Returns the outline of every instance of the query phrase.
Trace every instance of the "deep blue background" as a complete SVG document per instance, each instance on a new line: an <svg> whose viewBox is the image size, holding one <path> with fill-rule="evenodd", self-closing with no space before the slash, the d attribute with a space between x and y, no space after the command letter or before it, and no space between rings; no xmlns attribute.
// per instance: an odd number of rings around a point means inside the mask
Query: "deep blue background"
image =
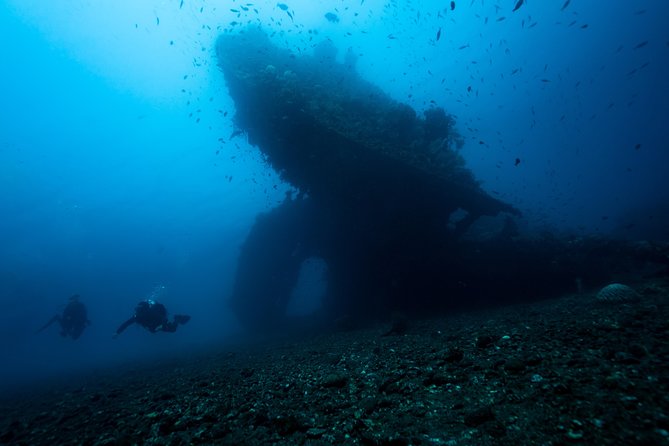
<svg viewBox="0 0 669 446"><path fill-rule="evenodd" d="M453 12L444 1L289 1L285 12L273 1L257 1L244 12L245 2L183 1L75 1L1 0L0 5L0 99L0 343L1 379L7 386L21 380L200 346L239 332L225 305L239 248L256 214L280 202L286 189L242 137L231 139L234 109L213 56L215 36L239 28L230 23L260 23L278 44L306 54L320 41L329 37L343 54L349 48L359 56L357 69L363 76L420 112L433 102L454 114L466 142L461 154L487 190L523 209L527 229L667 239L669 155L669 86L669 3L662 0L620 1L574 0L562 11L564 0L531 1L512 13L516 1L457 1ZM165 286L160 298L172 311L192 314L193 321L174 335L151 335L134 326L114 341L112 332L156 286ZM78 342L58 337L56 328L35 336L34 331L63 307L69 294L80 293L93 322ZM338 14L338 24L325 19L326 12Z"/></svg>

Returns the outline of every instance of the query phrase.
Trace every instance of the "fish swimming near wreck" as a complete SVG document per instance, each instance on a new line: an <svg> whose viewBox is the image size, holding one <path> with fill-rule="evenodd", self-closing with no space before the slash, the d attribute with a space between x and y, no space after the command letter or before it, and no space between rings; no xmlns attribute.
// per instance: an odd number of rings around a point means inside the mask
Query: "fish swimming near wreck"
<svg viewBox="0 0 669 446"><path fill-rule="evenodd" d="M329 22L333 23L337 23L339 22L339 18L336 13L329 12L324 15L324 16Z"/></svg>

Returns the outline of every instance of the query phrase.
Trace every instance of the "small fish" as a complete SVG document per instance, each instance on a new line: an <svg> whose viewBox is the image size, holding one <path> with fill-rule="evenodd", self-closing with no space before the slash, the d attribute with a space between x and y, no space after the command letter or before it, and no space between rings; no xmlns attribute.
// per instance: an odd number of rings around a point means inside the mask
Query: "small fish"
<svg viewBox="0 0 669 446"><path fill-rule="evenodd" d="M636 149L634 150L639 150L641 148L641 144L639 143L637 143L634 148Z"/></svg>
<svg viewBox="0 0 669 446"><path fill-rule="evenodd" d="M470 45L468 44L467 44L460 46L458 49L460 50L465 49L470 47Z"/></svg>
<svg viewBox="0 0 669 446"><path fill-rule="evenodd" d="M518 166L521 162L520 158L515 158L514 166Z"/></svg>
<svg viewBox="0 0 669 446"><path fill-rule="evenodd" d="M648 41L645 41L641 42L634 47L634 49L639 49L647 45L648 43Z"/></svg>
<svg viewBox="0 0 669 446"><path fill-rule="evenodd" d="M584 29L588 28L589 25L587 24L582 25L581 27L579 28Z"/></svg>
<svg viewBox="0 0 669 446"><path fill-rule="evenodd" d="M436 40L439 41L441 34L441 26L438 30L438 31L436 35Z"/></svg>
<svg viewBox="0 0 669 446"><path fill-rule="evenodd" d="M566 0L562 7L561 6L561 11L563 11L569 6L570 2L570 0Z"/></svg>
<svg viewBox="0 0 669 446"><path fill-rule="evenodd" d="M277 7L284 11L286 11L290 8L289 7L287 4L281 3L277 3Z"/></svg>
<svg viewBox="0 0 669 446"><path fill-rule="evenodd" d="M159 17L156 17L156 24L159 25L160 24L160 20Z"/></svg>
<svg viewBox="0 0 669 446"><path fill-rule="evenodd" d="M501 17L500 17L495 21L500 22L504 20L505 20L505 18L507 17L503 16Z"/></svg>
<svg viewBox="0 0 669 446"><path fill-rule="evenodd" d="M179 9L183 9L182 8L184 4L184 0L181 0L180 4Z"/></svg>
<svg viewBox="0 0 669 446"><path fill-rule="evenodd" d="M338 23L340 19L339 18L336 13L330 12L329 12L324 15L324 16L329 22L334 23Z"/></svg>
<svg viewBox="0 0 669 446"><path fill-rule="evenodd" d="M524 0L518 0L513 10L511 11L513 12L517 11L524 4Z"/></svg>
<svg viewBox="0 0 669 446"><path fill-rule="evenodd" d="M450 4L450 8L452 12L454 10L456 5L455 6L455 1L451 1Z"/></svg>

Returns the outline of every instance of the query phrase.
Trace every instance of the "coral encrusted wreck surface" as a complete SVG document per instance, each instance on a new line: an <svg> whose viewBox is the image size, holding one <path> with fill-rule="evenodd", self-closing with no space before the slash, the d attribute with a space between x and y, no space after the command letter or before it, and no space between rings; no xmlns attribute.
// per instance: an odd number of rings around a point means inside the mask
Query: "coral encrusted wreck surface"
<svg viewBox="0 0 669 446"><path fill-rule="evenodd" d="M364 80L348 65L337 63L331 51L322 49L313 56L296 56L290 51L273 46L267 36L255 27L240 34L222 36L218 42L218 57L237 110L235 123L266 156L271 165L291 184L323 200L327 197L350 200L363 199L360 194L371 193L379 197L384 194L369 188L371 181L382 181L377 186L391 189L418 186L417 194L423 193L431 187L433 192L440 191L440 207L452 211L460 207L479 215L494 215L501 211L515 212L512 207L491 197L481 189L453 148L459 141L452 118L439 108L428 110L422 118L411 108L390 98L377 87Z"/></svg>

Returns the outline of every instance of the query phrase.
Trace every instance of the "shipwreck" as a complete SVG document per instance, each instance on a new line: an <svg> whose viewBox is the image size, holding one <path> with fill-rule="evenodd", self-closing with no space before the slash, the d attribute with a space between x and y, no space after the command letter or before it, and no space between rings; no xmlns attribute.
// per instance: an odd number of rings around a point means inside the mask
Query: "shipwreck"
<svg viewBox="0 0 669 446"><path fill-rule="evenodd" d="M562 239L550 234L529 237L518 233L515 221L521 214L515 207L488 195L466 167L457 149L461 142L453 117L437 106L421 113L393 99L357 74L350 58L338 63L336 49L327 42L317 46L311 55L300 55L274 45L260 28L248 28L239 33L222 35L217 42L217 59L236 107L234 122L283 179L299 191L270 212L259 216L241 250L231 303L239 319L250 329L267 331L295 323L286 317L286 309L303 261L318 256L327 264L327 289L319 321L353 320L366 321L398 312L419 315L479 304L518 302L577 290L577 283L593 286L631 273L666 271L666 247L652 244L641 245L594 238ZM471 226L482 218L498 216L495 231L472 233Z"/></svg>

